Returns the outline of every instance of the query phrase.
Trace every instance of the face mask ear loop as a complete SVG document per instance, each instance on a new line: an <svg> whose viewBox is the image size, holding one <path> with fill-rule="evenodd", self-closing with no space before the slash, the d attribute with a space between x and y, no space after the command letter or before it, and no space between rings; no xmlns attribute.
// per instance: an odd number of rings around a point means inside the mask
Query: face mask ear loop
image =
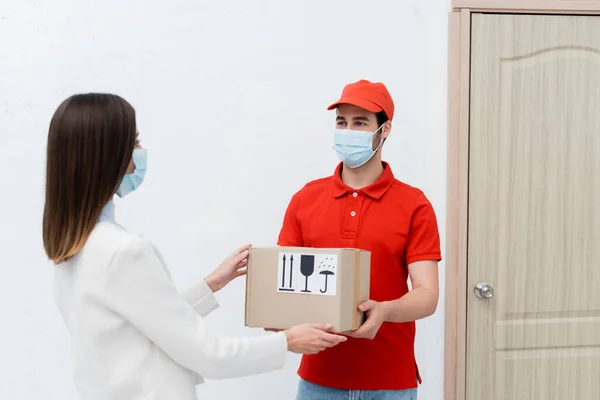
<svg viewBox="0 0 600 400"><path fill-rule="evenodd" d="M373 155L377 153L382 146L383 142L383 140L384 139L380 138L380 142L376 149L373 151ZM385 123L381 125L377 130L373 132L373 137L385 124Z"/></svg>

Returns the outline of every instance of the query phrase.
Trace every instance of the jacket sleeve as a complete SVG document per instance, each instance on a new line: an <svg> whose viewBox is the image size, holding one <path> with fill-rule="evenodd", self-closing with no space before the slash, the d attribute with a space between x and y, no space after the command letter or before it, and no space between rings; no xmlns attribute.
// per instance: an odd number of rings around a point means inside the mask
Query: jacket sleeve
<svg viewBox="0 0 600 400"><path fill-rule="evenodd" d="M189 303L199 315L206 316L211 312L218 308L219 306L218 302L212 291L204 280L189 288L182 293L183 298ZM162 255L154 246L152 246L159 260L164 267L166 264ZM171 279L170 275L165 267L165 270L170 280Z"/></svg>
<svg viewBox="0 0 600 400"><path fill-rule="evenodd" d="M218 308L219 306L218 302L212 291L204 280L200 280L202 281L182 293L183 297L201 317L207 316L211 312Z"/></svg>
<svg viewBox="0 0 600 400"><path fill-rule="evenodd" d="M137 239L130 242L115 254L109 267L102 297L108 306L139 330L176 362L188 369L207 378L221 379L256 374L282 368L287 354L287 340L283 332L256 337L227 338L211 333L207 328L203 319L178 291L171 280L168 272L151 244L143 239Z"/></svg>

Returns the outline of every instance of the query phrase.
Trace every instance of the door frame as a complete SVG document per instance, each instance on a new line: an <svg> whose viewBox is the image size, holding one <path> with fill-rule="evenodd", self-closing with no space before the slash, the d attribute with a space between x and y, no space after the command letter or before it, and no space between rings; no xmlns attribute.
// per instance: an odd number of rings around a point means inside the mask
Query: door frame
<svg viewBox="0 0 600 400"><path fill-rule="evenodd" d="M480 12L522 14L573 14L600 15L600 0L589 1L541 0L453 0L448 23L449 40L448 46L447 127L447 164L446 217L445 274L445 328L444 351L444 400L466 400L466 357L467 299L467 240L469 149L470 93L470 70L471 14Z"/></svg>

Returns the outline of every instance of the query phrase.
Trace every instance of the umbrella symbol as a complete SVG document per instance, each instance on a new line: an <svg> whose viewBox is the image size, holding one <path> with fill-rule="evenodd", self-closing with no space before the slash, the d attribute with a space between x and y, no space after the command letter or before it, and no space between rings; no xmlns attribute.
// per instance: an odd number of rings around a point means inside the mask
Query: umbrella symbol
<svg viewBox="0 0 600 400"><path fill-rule="evenodd" d="M335 274L331 271L327 270L324 270L320 272L321 275L325 275L325 288L320 290L321 293L326 293L327 291L327 287L328 277L329 275L333 275Z"/></svg>

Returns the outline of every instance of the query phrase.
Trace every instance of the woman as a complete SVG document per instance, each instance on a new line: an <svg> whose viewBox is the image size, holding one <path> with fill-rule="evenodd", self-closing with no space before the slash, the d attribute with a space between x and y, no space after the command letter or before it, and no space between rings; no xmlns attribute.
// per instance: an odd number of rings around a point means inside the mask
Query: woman
<svg viewBox="0 0 600 400"><path fill-rule="evenodd" d="M306 354L316 353L344 341L345 337L325 332L331 327L319 325L303 325L262 337L226 338L215 335L207 329L203 317L218 306L213 294L237 277L244 274L249 245L238 249L201 282L183 294L178 293L160 254L150 242L128 232L114 221L113 195L124 196L139 187L144 178L147 154L138 141L134 109L120 97L107 94L83 94L70 97L59 106L50 123L47 153L46 195L43 222L43 237L46 254L55 264L55 298L71 335L75 385L83 399L121 400L196 399L195 385L202 382L202 376L215 379L235 377L259 373L282 368L287 351Z"/></svg>

